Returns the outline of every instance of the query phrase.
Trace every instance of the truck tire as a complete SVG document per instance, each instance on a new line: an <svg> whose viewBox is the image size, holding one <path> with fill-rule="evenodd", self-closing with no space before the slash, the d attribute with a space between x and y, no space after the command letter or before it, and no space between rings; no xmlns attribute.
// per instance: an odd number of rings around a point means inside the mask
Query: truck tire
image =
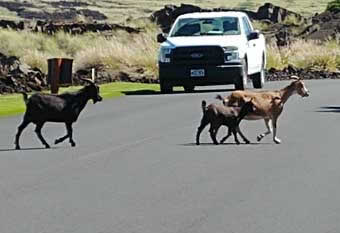
<svg viewBox="0 0 340 233"><path fill-rule="evenodd" d="M185 92L189 93L194 91L195 87L196 86L190 85L187 85L183 86L183 87L185 91Z"/></svg>
<svg viewBox="0 0 340 233"><path fill-rule="evenodd" d="M235 81L234 86L235 84L235 89L238 90L244 90L247 85L247 81L248 77L247 72L248 74L247 67L247 62L245 59L243 62L243 67L241 73L242 74L239 74Z"/></svg>
<svg viewBox="0 0 340 233"><path fill-rule="evenodd" d="M265 69L264 64L265 64L264 60L264 56L262 60L261 71L252 75L251 76L252 81L253 85L254 88L258 89L263 88L265 80Z"/></svg>
<svg viewBox="0 0 340 233"><path fill-rule="evenodd" d="M160 89L161 93L165 94L170 93L173 91L173 87L172 86L168 84L163 81L161 81L160 84Z"/></svg>

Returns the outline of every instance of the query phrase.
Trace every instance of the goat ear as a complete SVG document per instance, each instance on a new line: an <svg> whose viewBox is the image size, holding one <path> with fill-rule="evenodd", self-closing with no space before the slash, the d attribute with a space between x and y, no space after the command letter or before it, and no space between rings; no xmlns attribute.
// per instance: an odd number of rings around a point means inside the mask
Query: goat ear
<svg viewBox="0 0 340 233"><path fill-rule="evenodd" d="M219 93L215 98L219 100L223 101L223 98Z"/></svg>

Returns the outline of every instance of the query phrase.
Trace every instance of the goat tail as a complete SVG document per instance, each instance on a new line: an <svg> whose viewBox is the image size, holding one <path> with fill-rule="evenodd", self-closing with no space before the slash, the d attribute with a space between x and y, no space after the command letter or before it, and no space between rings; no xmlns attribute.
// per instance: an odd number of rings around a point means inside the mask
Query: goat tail
<svg viewBox="0 0 340 233"><path fill-rule="evenodd" d="M28 96L26 92L21 92L22 96L23 94L23 99L26 105L27 105L28 101Z"/></svg>
<svg viewBox="0 0 340 233"><path fill-rule="evenodd" d="M207 104L205 100L202 100L202 106L201 104L203 113L204 115L207 109L206 106Z"/></svg>

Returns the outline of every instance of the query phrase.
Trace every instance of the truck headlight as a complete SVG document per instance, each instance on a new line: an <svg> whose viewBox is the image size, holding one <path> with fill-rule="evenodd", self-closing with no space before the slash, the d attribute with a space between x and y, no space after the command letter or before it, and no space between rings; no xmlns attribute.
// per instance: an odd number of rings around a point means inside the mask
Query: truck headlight
<svg viewBox="0 0 340 233"><path fill-rule="evenodd" d="M170 58L171 48L166 47L162 47L160 48L159 57L159 62L166 63L170 63Z"/></svg>
<svg viewBox="0 0 340 233"><path fill-rule="evenodd" d="M228 47L223 47L224 54L224 58L225 62L235 61L239 61L240 59L238 48L234 46L226 46Z"/></svg>
<svg viewBox="0 0 340 233"><path fill-rule="evenodd" d="M239 59L239 55L238 51L234 51L232 52L228 52L224 54L225 61L227 62L232 61L237 61L241 59Z"/></svg>

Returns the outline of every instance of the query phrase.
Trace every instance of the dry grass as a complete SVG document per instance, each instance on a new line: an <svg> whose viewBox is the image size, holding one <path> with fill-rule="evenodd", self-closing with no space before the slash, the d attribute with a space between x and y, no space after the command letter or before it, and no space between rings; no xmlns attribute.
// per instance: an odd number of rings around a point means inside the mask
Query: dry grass
<svg viewBox="0 0 340 233"><path fill-rule="evenodd" d="M280 49L273 45L269 45L267 49L267 68L272 68L281 69L288 66L290 64L299 68L314 69L322 70L335 71L340 68L340 47L337 41L333 41L323 42L298 40L289 47L285 47Z"/></svg>
<svg viewBox="0 0 340 233"><path fill-rule="evenodd" d="M156 25L152 24L145 28L148 28L145 33L133 36L125 32L118 32L110 38L106 38L97 34L89 34L73 36L60 32L53 36L48 36L43 34L24 32L18 32L10 30L0 30L0 52L5 54L18 56L24 62L31 66L40 68L43 72L47 73L47 59L53 57L68 57L74 59L74 67L75 71L80 69L101 66L109 70L121 70L126 71L130 70L143 69L147 75L157 76L157 54L159 46L155 39L158 29ZM298 40L289 47L279 48L274 45L267 45L267 69L271 68L282 69L290 64L302 68L325 69L325 70L334 71L340 68L340 47L338 41L319 42Z"/></svg>
<svg viewBox="0 0 340 233"><path fill-rule="evenodd" d="M98 65L102 65L108 69L119 70L134 68L143 68L147 74L154 75L157 71L157 51L160 45L155 41L155 36L158 30L155 24L154 27L150 26L145 33L133 36L127 33L122 32L108 39L104 38L97 38L95 43L92 46L85 48L75 56L76 69L91 67Z"/></svg>
<svg viewBox="0 0 340 233"><path fill-rule="evenodd" d="M159 45L156 41L155 35L159 32L159 28L154 24L144 20L134 21L134 25L140 27L145 28L145 32L137 35L131 34L121 31L115 32L115 34L108 38L100 35L92 33L81 35L71 35L63 32L59 32L52 36L39 33L25 32L19 32L11 30L0 30L0 52L9 55L13 55L19 57L24 62L31 66L40 68L43 72L47 73L47 59L54 57L66 57L74 59L74 67L75 71L80 69L101 66L113 70L130 70L143 69L146 74L156 76L157 74L157 54ZM298 67L305 68L325 69L332 71L340 68L340 47L338 41L331 41L322 43L313 41L305 41L299 40L288 47L279 49L273 45L268 45L267 50L267 68L272 68L281 69L291 64ZM260 27L264 25L257 25Z"/></svg>
<svg viewBox="0 0 340 233"><path fill-rule="evenodd" d="M132 68L142 68L146 73L151 75L156 73L157 69L157 52L159 45L154 38L159 28L155 25L150 23L145 29L145 32L134 36L125 32L117 32L112 37L107 38L98 34L91 33L83 35L78 35L74 36L63 32L58 32L53 36L49 36L40 33L24 32L19 32L11 30L0 30L0 52L5 54L19 57L24 62L31 66L40 68L43 72L47 73L47 64L46 59L54 57L65 57L74 59L74 66L75 70L91 67L103 66L108 69L121 70Z"/></svg>

